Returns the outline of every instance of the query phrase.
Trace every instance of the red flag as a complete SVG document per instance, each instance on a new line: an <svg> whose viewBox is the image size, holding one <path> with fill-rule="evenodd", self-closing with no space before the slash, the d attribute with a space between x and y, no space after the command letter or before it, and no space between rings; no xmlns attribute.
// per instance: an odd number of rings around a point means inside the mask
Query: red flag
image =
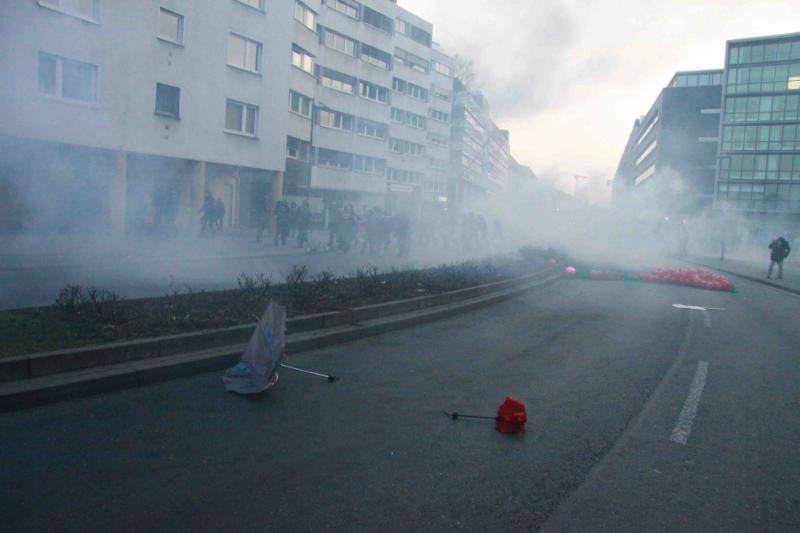
<svg viewBox="0 0 800 533"><path fill-rule="evenodd" d="M525 406L523 402L511 397L507 397L503 404L498 409L498 415L496 423L496 429L502 433L525 433L524 427L527 420Z"/></svg>

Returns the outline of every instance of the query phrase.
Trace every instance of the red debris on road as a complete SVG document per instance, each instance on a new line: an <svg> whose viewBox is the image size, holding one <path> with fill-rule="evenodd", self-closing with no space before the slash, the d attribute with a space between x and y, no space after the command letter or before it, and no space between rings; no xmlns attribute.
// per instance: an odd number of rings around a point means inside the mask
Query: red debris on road
<svg viewBox="0 0 800 533"><path fill-rule="evenodd" d="M527 420L525 406L523 402L511 397L507 397L503 404L499 408L496 423L496 430L502 433L512 433L525 434L525 424Z"/></svg>

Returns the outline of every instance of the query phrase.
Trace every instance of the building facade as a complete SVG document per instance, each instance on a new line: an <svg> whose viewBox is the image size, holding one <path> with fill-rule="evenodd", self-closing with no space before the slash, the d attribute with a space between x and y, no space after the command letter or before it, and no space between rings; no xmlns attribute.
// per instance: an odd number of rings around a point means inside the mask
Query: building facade
<svg viewBox="0 0 800 533"><path fill-rule="evenodd" d="M500 129L492 119L487 101L480 92L470 90L456 79L453 113L452 137L451 141L449 195L452 205L457 211L470 210L483 210L492 203L493 199L506 190L511 161L509 131Z"/></svg>
<svg viewBox="0 0 800 533"><path fill-rule="evenodd" d="M198 231L198 213L206 191L226 203L226 226L251 225L258 216L258 202L280 179L285 163L287 116L284 101L273 96L287 93L291 35L284 31L293 7L287 3L258 0L234 0L206 3L178 0L115 2L102 0L13 0L0 4L1 71L0 91L0 226L5 228L145 231L168 223L188 231Z"/></svg>
<svg viewBox="0 0 800 533"><path fill-rule="evenodd" d="M722 69L698 71L678 72L661 92L649 111L635 122L619 164L613 184L612 204L617 208L650 209L656 217L696 213L712 207L713 199L720 113Z"/></svg>
<svg viewBox="0 0 800 533"><path fill-rule="evenodd" d="M784 229L787 222L797 225L800 214L800 33L727 41L718 166L715 202L717 208L727 211L735 211L759 224Z"/></svg>
<svg viewBox="0 0 800 533"><path fill-rule="evenodd" d="M449 164L450 121L452 114L452 59L433 44L433 26L389 0L307 0L295 1L289 97L289 126L287 141L285 194L292 201L310 200L313 210L320 211L335 205L351 204L359 214L373 207L419 213L424 206L444 201Z"/></svg>

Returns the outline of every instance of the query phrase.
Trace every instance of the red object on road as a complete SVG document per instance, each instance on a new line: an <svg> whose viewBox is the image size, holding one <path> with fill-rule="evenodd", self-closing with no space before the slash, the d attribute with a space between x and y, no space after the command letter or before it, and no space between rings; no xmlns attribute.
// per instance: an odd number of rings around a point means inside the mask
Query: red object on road
<svg viewBox="0 0 800 533"><path fill-rule="evenodd" d="M511 397L507 397L503 404L499 407L497 415L496 430L502 433L510 433L525 434L525 426L527 419L525 406L523 402Z"/></svg>
<svg viewBox="0 0 800 533"><path fill-rule="evenodd" d="M654 272L649 274L644 274L639 278L644 281L677 284L711 290L726 291L730 292L735 290L734 284L725 276L700 269L659 269Z"/></svg>

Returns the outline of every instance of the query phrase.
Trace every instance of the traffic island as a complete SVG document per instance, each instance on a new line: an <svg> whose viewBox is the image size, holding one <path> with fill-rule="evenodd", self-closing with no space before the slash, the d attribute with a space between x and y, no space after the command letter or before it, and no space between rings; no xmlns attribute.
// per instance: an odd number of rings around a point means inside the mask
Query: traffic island
<svg viewBox="0 0 800 533"><path fill-rule="evenodd" d="M238 359L255 327L252 323L152 338L109 343L87 347L21 355L0 359L0 411L36 405L152 383L232 366ZM360 339L445 318L493 304L550 284L560 279L560 274L548 267L531 273L451 291L364 305L291 318L287 324L288 336L287 351L290 355Z"/></svg>

